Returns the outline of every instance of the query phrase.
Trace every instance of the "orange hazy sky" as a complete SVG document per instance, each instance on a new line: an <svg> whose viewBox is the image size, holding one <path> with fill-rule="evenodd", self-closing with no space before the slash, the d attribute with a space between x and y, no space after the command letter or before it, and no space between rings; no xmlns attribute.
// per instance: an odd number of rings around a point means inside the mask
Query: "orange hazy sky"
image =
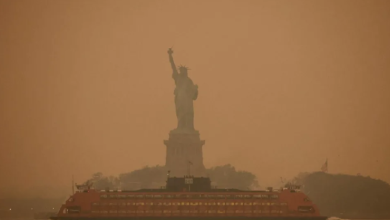
<svg viewBox="0 0 390 220"><path fill-rule="evenodd" d="M238 169L250 171L257 175L261 186L277 184L280 177L290 178L303 171L317 171L328 157L330 173L359 174L390 181L390 0L319 0L315 1L241 0L111 0L101 1L0 0L0 170L1 182L0 191L12 187L23 190L48 186L69 188L72 174L79 183L98 171L111 176L146 166L165 163L165 148L163 141L176 124L173 96L174 85L167 53L169 47L173 46L176 64L185 64L191 68L189 75L199 87L199 96L195 103L195 126L206 143L204 147L204 164L208 167L230 163Z"/></svg>

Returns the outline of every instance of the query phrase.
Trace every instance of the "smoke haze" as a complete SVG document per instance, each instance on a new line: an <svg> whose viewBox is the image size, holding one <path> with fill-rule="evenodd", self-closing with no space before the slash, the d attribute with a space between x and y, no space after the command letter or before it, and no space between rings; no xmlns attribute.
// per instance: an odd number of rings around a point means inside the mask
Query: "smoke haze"
<svg viewBox="0 0 390 220"><path fill-rule="evenodd" d="M173 96L174 84L166 50L173 45L175 63L190 66L189 75L199 87L199 97L195 103L195 127L206 142L204 149L204 164L208 167L230 163L240 170L246 170L256 174L261 187L278 183L280 177L290 178L302 171L317 171L328 157L330 173L359 174L390 181L390 41L390 1L327 0L309 1L242 0L184 1L179 0L87 1L44 1L0 0L0 164L1 188L6 189L12 187L21 191L49 186L63 189L70 188L72 173L77 182L82 182L95 172L100 171L108 175L116 175L145 166L165 163L165 148L163 141L176 124Z"/></svg>

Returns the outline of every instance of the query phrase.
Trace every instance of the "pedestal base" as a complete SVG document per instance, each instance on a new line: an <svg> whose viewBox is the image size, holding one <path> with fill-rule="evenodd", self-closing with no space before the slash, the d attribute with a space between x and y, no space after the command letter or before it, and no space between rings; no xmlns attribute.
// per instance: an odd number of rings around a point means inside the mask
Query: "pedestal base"
<svg viewBox="0 0 390 220"><path fill-rule="evenodd" d="M206 176L206 172L203 163L203 153L202 148L205 143L205 140L200 140L200 136L198 131L184 131L186 132L174 130L169 133L169 139L164 141L164 143L166 146L166 162L165 166L170 170L170 176L181 177L185 175Z"/></svg>

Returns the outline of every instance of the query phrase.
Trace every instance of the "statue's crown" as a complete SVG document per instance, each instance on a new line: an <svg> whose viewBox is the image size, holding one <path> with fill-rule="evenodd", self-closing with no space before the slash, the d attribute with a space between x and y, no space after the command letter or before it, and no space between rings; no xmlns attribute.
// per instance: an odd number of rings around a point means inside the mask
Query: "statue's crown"
<svg viewBox="0 0 390 220"><path fill-rule="evenodd" d="M191 70L189 68L183 65L181 65L177 67L181 70Z"/></svg>

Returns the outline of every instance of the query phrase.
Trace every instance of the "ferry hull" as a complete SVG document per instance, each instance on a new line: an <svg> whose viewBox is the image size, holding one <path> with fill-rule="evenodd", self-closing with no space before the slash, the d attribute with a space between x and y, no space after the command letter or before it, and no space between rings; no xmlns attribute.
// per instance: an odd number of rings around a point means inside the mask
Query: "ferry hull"
<svg viewBox="0 0 390 220"><path fill-rule="evenodd" d="M119 217L51 217L52 220L325 220L329 217L321 216L312 216L308 217L288 216L283 217L281 216L267 216L251 217L239 216L207 217L196 216L190 217L174 217L176 216L168 217L121 217L117 216Z"/></svg>

